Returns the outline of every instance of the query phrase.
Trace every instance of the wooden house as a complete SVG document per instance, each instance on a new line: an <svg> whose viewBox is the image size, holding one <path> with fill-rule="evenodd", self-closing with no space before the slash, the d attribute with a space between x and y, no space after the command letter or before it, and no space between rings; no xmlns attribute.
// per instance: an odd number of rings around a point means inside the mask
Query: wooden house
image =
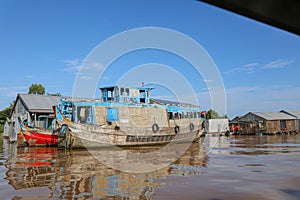
<svg viewBox="0 0 300 200"><path fill-rule="evenodd" d="M54 117L54 113L51 106L59 104L61 96L53 96L33 94L18 94L14 103L12 111L9 117L6 122L4 131L6 136L12 141L15 141L17 137L17 134L20 130L20 126L18 118L31 124L43 128L55 128L56 122Z"/></svg>
<svg viewBox="0 0 300 200"><path fill-rule="evenodd" d="M241 116L236 116L236 117L229 121L229 125L230 133L233 134L239 134L240 128L239 121L241 118Z"/></svg>
<svg viewBox="0 0 300 200"><path fill-rule="evenodd" d="M297 119L297 130L299 133L300 129L300 110L282 110L279 112L285 113L294 117Z"/></svg>
<svg viewBox="0 0 300 200"><path fill-rule="evenodd" d="M290 132L296 132L297 130L298 122L297 118L291 115L287 114L283 112L250 112L238 119L239 127L239 132L242 134L254 134L258 133L267 134L273 134L285 132L287 133Z"/></svg>

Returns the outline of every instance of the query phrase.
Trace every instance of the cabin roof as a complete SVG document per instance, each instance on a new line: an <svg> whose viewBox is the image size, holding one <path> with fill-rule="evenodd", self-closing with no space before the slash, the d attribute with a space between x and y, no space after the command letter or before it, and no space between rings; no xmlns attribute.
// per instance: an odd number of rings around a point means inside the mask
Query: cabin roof
<svg viewBox="0 0 300 200"><path fill-rule="evenodd" d="M147 87L143 86L139 87L127 87L119 85L115 85L111 86L107 86L98 88L101 90L107 89L122 88L134 89L145 90L152 90L155 88L153 87Z"/></svg>
<svg viewBox="0 0 300 200"><path fill-rule="evenodd" d="M231 121L230 119L230 122L236 122L240 120L242 120L240 119L244 116L238 116L234 117Z"/></svg>
<svg viewBox="0 0 300 200"><path fill-rule="evenodd" d="M159 99L155 99L151 98L151 101L155 102L154 103L166 105L173 105L180 106L195 107L199 107L197 106L192 104L179 102L166 100Z"/></svg>
<svg viewBox="0 0 300 200"><path fill-rule="evenodd" d="M282 112L253 112L254 113L250 112L251 113L266 120L292 120L296 118L292 116Z"/></svg>
<svg viewBox="0 0 300 200"><path fill-rule="evenodd" d="M60 100L63 97L59 96L40 95L36 94L18 94L16 102L20 99L26 108L29 112L51 113L53 113L52 106L55 105L59 104Z"/></svg>
<svg viewBox="0 0 300 200"><path fill-rule="evenodd" d="M53 113L53 111L52 106L57 105L60 103L60 99L63 98L70 101L82 101L95 100L91 98L79 98L73 97L75 98L70 97L58 96L42 95L36 94L18 94L18 95L15 102L13 106L13 111L15 107L18 100L20 100L28 111L30 112L41 113L49 113L49 114Z"/></svg>
<svg viewBox="0 0 300 200"><path fill-rule="evenodd" d="M291 115L295 117L300 118L300 110L283 110L279 111L290 115Z"/></svg>

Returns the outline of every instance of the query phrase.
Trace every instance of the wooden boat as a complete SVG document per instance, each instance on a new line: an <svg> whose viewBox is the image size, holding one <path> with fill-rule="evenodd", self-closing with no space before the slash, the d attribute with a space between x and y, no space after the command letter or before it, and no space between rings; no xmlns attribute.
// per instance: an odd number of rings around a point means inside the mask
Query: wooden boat
<svg viewBox="0 0 300 200"><path fill-rule="evenodd" d="M25 144L28 146L54 146L58 145L58 136L53 130L49 130L35 127L31 125L29 125L25 123L20 121L20 119L19 119L21 130L18 137L24 139Z"/></svg>
<svg viewBox="0 0 300 200"><path fill-rule="evenodd" d="M120 146L135 145L148 145L168 143L173 140L189 140L198 136L202 126L201 112L199 106L175 102L154 99L150 99L150 91L155 88L149 87L143 87L128 88L116 86L100 88L102 93L102 98L97 100L90 100L68 101L62 98L60 104L54 108L55 115L59 125L69 126L71 141L67 142L69 147L74 147L78 141L87 145L116 145Z"/></svg>
<svg viewBox="0 0 300 200"><path fill-rule="evenodd" d="M31 146L35 145L36 146L53 146L58 144L58 136L51 133L45 132L42 133L41 131L37 132L33 131L28 131L28 133L26 134L24 134L24 136L28 144Z"/></svg>

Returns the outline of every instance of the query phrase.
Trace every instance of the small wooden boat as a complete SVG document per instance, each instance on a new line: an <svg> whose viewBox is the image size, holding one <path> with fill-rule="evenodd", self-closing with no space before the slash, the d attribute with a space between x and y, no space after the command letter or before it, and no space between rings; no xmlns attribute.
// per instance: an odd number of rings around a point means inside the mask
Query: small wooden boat
<svg viewBox="0 0 300 200"><path fill-rule="evenodd" d="M55 134L53 130L49 130L35 127L24 123L19 120L21 128L20 135L19 137L24 139L25 144L28 146L54 146L58 145L58 135Z"/></svg>
<svg viewBox="0 0 300 200"><path fill-rule="evenodd" d="M33 131L28 131L28 133L24 134L25 139L29 146L51 146L58 145L58 136L51 133L45 133Z"/></svg>

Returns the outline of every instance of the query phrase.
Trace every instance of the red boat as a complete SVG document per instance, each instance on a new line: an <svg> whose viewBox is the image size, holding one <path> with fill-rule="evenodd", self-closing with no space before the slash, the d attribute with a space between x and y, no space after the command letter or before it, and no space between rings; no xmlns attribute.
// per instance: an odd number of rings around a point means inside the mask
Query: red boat
<svg viewBox="0 0 300 200"><path fill-rule="evenodd" d="M57 135L53 133L55 131L48 129L50 130L37 127L32 126L32 125L21 122L21 121L20 117L18 120L19 120L21 128L20 135L20 141L23 137L24 142L29 146L53 146L58 145L58 135Z"/></svg>
<svg viewBox="0 0 300 200"><path fill-rule="evenodd" d="M51 133L41 133L33 131L29 131L26 133L24 133L24 136L26 141L29 145L30 146L50 146L57 145L58 143L58 136Z"/></svg>

